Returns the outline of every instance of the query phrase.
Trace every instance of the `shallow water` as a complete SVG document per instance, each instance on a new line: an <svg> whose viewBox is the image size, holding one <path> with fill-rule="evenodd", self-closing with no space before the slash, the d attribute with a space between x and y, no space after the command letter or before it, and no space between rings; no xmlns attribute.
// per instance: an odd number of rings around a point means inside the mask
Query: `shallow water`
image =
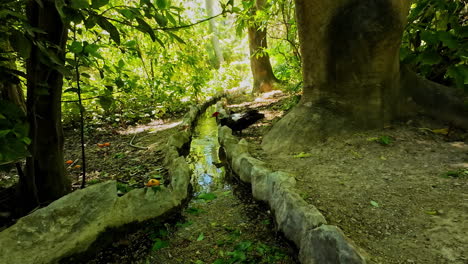
<svg viewBox="0 0 468 264"><path fill-rule="evenodd" d="M190 153L188 159L193 172L193 185L195 194L206 192L213 192L220 189L224 189L228 190L229 186L224 183L226 172L224 167L217 167L216 164L220 164L220 160L218 156L218 152L220 147L218 140L218 131L216 119L210 116L215 111L215 107L211 106L200 117L194 132L191 144Z"/></svg>

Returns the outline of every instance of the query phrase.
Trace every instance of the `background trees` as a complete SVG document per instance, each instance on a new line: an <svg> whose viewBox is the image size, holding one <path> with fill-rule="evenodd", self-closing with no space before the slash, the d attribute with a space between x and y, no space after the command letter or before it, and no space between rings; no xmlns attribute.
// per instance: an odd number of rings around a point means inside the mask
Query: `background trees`
<svg viewBox="0 0 468 264"><path fill-rule="evenodd" d="M301 103L265 138L265 147L273 149L304 145L298 138L311 141L350 129L380 127L406 111L402 103L409 97L423 105L438 109L458 124L466 124L463 102L453 100L468 83L467 58L467 6L460 0L416 0L406 20L410 4L400 1L324 3L320 1L278 0L220 1L219 8L209 9L219 3L215 1L146 0L128 3L120 0L74 0L69 3L59 0L49 0L43 3L39 1L5 1L0 10L0 66L2 107L0 113L0 165L13 164L28 155L25 178L21 181L22 193L30 207L56 199L69 191L69 184L63 168L62 145L62 120L67 128L75 128L83 115L85 136L95 129L108 126L120 127L182 112L188 104L226 89L253 85L253 91L263 92L270 89L277 78L283 82L277 86L293 93L301 92L301 70L304 70L303 97ZM20 87L27 88L28 127L21 113L22 96ZM449 89L424 81L421 77L459 88ZM421 76L413 74L404 66L400 72L400 61ZM302 43L299 51L298 27ZM211 22L214 16L217 22L216 28ZM294 16L296 4L299 21ZM213 42L213 35L219 39Z"/></svg>

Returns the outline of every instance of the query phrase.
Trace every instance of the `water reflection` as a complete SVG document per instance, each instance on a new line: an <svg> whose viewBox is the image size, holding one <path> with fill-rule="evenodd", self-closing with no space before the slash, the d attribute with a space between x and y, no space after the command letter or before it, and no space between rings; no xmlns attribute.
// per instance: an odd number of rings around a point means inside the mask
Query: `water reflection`
<svg viewBox="0 0 468 264"><path fill-rule="evenodd" d="M218 131L215 118L210 117L215 110L213 105L207 109L205 113L200 116L192 140L189 158L193 172L194 190L196 193L205 192L212 192L218 189L222 189L226 188L223 181L225 174L224 166L219 168L215 165L220 163L218 155L219 146L218 139Z"/></svg>

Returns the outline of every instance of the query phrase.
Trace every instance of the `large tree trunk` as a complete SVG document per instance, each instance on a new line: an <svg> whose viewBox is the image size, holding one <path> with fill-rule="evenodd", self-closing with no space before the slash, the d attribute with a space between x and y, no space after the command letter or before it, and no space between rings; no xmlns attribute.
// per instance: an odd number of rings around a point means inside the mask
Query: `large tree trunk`
<svg viewBox="0 0 468 264"><path fill-rule="evenodd" d="M255 24L248 27L249 44L251 68L254 82L253 87L253 93L260 93L267 92L273 90L274 83L277 82L277 79L274 75L270 61L269 54L265 51L267 48L267 31L266 27L261 28L259 24ZM265 4L265 0L256 0L256 5L253 11L262 10Z"/></svg>
<svg viewBox="0 0 468 264"><path fill-rule="evenodd" d="M37 33L36 41L43 44L46 49L39 49L38 45L33 45L30 57L27 61L27 109L28 119L31 125L30 134L32 141L30 148L31 157L27 158L26 173L26 182L21 182L25 196L33 194L31 181L37 188L37 194L40 203L48 203L70 192L70 180L65 174L63 151L63 133L61 121L61 99L63 76L57 69L61 63L49 58L56 57L60 61L64 61L64 50L67 38L67 25L63 23L53 1L49 0L42 1L42 8L35 0L29 0L27 8L27 14L29 22L33 27L43 30L46 34Z"/></svg>
<svg viewBox="0 0 468 264"><path fill-rule="evenodd" d="M214 58L215 62L214 65L216 69L219 69L221 65L224 61L224 58L220 44L218 36L219 36L219 33L217 29L216 24L214 19L209 20L209 26L211 34L212 34L211 38L211 42L213 47L214 54ZM214 15L213 0L205 0L206 10L208 17L213 17Z"/></svg>
<svg viewBox="0 0 468 264"><path fill-rule="evenodd" d="M328 1L310 0L296 0L296 11L301 47L304 84L303 96L300 103L278 123L273 128L264 138L263 147L268 151L296 151L308 149L316 142L325 138L358 129L381 128L399 114L401 94L400 83L399 49L402 35L411 1L395 0L367 0L363 1L351 0Z"/></svg>

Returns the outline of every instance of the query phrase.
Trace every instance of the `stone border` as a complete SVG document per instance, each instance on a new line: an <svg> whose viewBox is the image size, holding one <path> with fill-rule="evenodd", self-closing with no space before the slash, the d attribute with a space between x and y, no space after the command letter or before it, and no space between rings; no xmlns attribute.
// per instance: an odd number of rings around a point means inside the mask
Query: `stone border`
<svg viewBox="0 0 468 264"><path fill-rule="evenodd" d="M327 224L325 217L320 213L316 207L307 203L295 190L296 181L294 175L279 171L273 171L267 167L266 163L252 157L248 151L248 144L245 139L239 140L233 135L230 128L224 126L219 128L219 141L225 152L227 160L235 174L244 182L250 183L253 196L257 199L266 202L272 210L278 227L299 249L299 259L302 264L323 264L328 263L332 264L345 263L349 264L366 263L364 255L344 233L336 226ZM217 104L218 109L221 110L221 105Z"/></svg>
<svg viewBox="0 0 468 264"><path fill-rule="evenodd" d="M150 188L144 188L132 190L121 197L117 195L116 181L110 181L90 186L82 190L78 190L55 201L48 206L40 209L18 220L16 224L0 232L0 263L17 264L36 264L59 263L61 259L72 257L85 252L92 248L99 235L110 229L121 227L132 223L143 222L163 216L169 212L181 207L188 198L191 178L191 170L183 154L184 150L190 142L193 128L199 114L216 101L222 96L216 96L200 106L191 107L184 117L182 125L188 128L173 135L168 141L166 148L165 164L168 169L171 181L168 187L162 186L158 191L154 191Z"/></svg>

